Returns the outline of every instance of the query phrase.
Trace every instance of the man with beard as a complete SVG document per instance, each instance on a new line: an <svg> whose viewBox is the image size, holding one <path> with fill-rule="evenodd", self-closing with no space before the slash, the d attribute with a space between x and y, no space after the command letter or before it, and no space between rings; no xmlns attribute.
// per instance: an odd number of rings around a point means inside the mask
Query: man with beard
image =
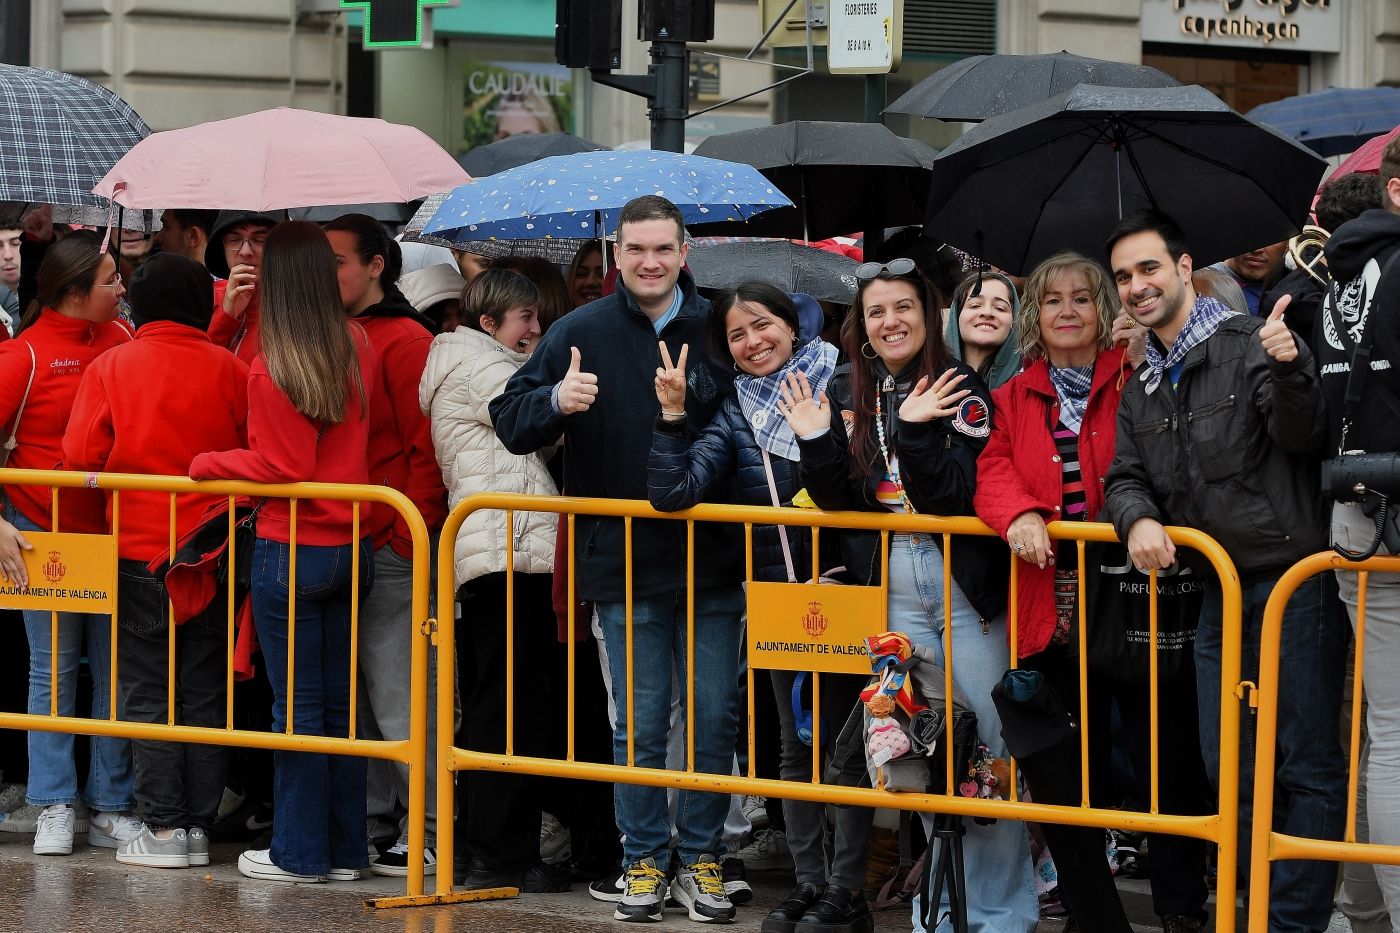
<svg viewBox="0 0 1400 933"><path fill-rule="evenodd" d="M1258 682L1259 638L1265 606L1278 579L1293 563L1325 546L1315 455L1324 433L1322 395L1308 348L1283 324L1284 299L1265 317L1241 315L1211 298L1197 296L1191 284L1192 257L1179 227L1166 216L1145 210L1123 219L1108 240L1111 266L1125 309L1148 330L1145 361L1125 387L1119 412L1115 458L1106 478L1105 504L1139 571L1172 568L1178 555L1163 525L1193 526L1218 539L1232 558L1241 580L1241 680ZM1285 610L1280 681L1291 687L1280 695L1278 764L1272 778L1277 786L1274 826L1284 833L1318 839L1340 839L1343 830L1346 776L1338 736L1347 634L1324 612L1321 581L1315 577L1298 589ZM1208 774L1219 787L1222 648L1227 625L1233 635L1236 622L1224 618L1220 586L1213 581L1206 592L1194 646L1202 752ZM1275 864L1270 885L1270 931L1322 931L1329 923L1336 869L1330 862L1286 861ZM1242 887L1247 884L1253 785L1252 731L1242 730L1239 793L1239 868Z"/></svg>

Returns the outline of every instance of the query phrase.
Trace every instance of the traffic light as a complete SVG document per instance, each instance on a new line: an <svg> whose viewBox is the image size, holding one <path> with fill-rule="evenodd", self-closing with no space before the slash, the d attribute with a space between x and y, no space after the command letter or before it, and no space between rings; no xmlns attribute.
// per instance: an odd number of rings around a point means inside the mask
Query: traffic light
<svg viewBox="0 0 1400 933"><path fill-rule="evenodd" d="M715 30L715 0L639 0L639 14L640 38L649 41L705 42L713 39Z"/></svg>
<svg viewBox="0 0 1400 933"><path fill-rule="evenodd" d="M560 65L595 70L611 70L620 68L622 5L623 0L556 0L556 60Z"/></svg>

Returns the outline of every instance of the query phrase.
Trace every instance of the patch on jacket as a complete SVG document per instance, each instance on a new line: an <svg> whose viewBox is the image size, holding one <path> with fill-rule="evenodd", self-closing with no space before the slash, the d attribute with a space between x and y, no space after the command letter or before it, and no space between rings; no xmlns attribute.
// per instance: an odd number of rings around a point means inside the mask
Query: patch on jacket
<svg viewBox="0 0 1400 933"><path fill-rule="evenodd" d="M854 431L855 421L855 416L853 411L849 409L842 409L840 413L843 422L848 436Z"/></svg>
<svg viewBox="0 0 1400 933"><path fill-rule="evenodd" d="M959 432L974 438L984 438L990 435L990 420L988 407L983 400L974 395L963 400L954 416L953 425Z"/></svg>
<svg viewBox="0 0 1400 933"><path fill-rule="evenodd" d="M718 390L709 372L709 367L701 365L690 369L687 379L689 389L701 403L709 403L717 396Z"/></svg>

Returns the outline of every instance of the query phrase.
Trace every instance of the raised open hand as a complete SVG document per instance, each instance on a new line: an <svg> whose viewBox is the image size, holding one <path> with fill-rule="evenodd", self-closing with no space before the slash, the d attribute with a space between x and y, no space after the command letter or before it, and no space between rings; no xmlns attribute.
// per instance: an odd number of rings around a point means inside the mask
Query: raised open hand
<svg viewBox="0 0 1400 933"><path fill-rule="evenodd" d="M898 414L903 421L914 423L926 422L955 414L962 399L970 394L970 390L954 390L966 377L950 367L930 387L927 375L921 378L901 404Z"/></svg>
<svg viewBox="0 0 1400 933"><path fill-rule="evenodd" d="M801 437L815 434L829 427L831 422L830 412L824 390L814 399L809 381L801 371L789 372L780 386L782 400L777 403L777 408L784 416L796 436Z"/></svg>

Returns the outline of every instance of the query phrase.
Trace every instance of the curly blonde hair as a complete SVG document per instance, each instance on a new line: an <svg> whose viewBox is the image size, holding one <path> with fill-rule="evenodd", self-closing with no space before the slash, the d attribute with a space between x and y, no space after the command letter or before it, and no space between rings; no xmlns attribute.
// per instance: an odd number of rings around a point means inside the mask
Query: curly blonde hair
<svg viewBox="0 0 1400 933"><path fill-rule="evenodd" d="M1058 275L1076 270L1084 275L1097 311L1097 350L1102 351L1112 346L1112 324L1119 305L1117 293L1107 273L1099 264L1080 254L1064 250L1038 264L1027 279L1020 307L1016 315L1015 328L1017 343L1024 360L1029 361L1044 357L1045 349L1040 326L1040 301Z"/></svg>

